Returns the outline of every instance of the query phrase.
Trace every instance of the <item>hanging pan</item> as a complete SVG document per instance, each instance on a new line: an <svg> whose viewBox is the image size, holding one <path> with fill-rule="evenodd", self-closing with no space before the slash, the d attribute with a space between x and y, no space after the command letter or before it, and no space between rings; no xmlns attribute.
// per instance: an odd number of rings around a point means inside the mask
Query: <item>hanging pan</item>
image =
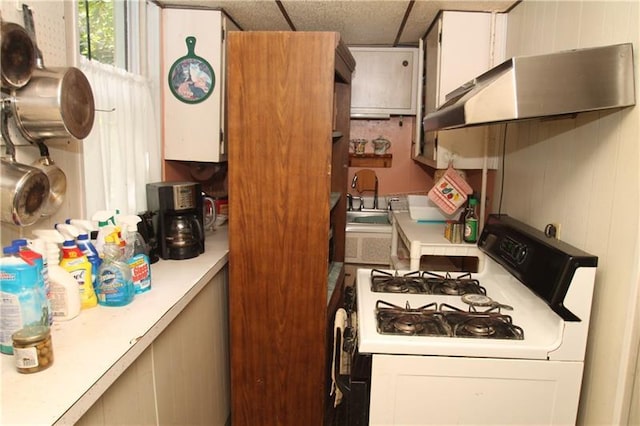
<svg viewBox="0 0 640 426"><path fill-rule="evenodd" d="M40 218L48 197L50 189L49 180L43 171L37 168L18 163L15 159L15 148L9 136L7 121L8 112L3 106L0 126L1 134L5 144L7 157L0 159L1 164L0 171L1 175L0 184L0 220L20 226L28 226L33 224Z"/></svg>
<svg viewBox="0 0 640 426"><path fill-rule="evenodd" d="M75 67L57 68L46 68L43 63L41 52L37 45L32 13L28 6L23 5L25 26L30 33L35 47L36 57L36 66L28 86L13 91L13 102L15 118L21 132L26 139L33 142L49 138L62 138L71 136L77 139L84 139L90 132L93 125L95 112L94 99L90 84L83 72Z"/></svg>
<svg viewBox="0 0 640 426"><path fill-rule="evenodd" d="M0 64L2 87L12 89L20 88L26 85L29 81L34 71L36 65L35 50L31 37L25 29L19 25L14 23L2 21L0 35Z"/></svg>
<svg viewBox="0 0 640 426"><path fill-rule="evenodd" d="M185 40L187 48L187 55L180 58L175 61L169 70L168 81L169 87L173 95L179 100L185 103L192 104L198 103L203 101L209 97L213 91L215 86L215 74L213 69L209 63L203 58L195 54L196 38L192 36L188 36Z"/></svg>
<svg viewBox="0 0 640 426"><path fill-rule="evenodd" d="M43 171L49 182L50 187L48 196L44 206L41 212L41 216L49 216L56 212L61 206L65 196L67 187L67 181L66 176L62 169L56 165L50 157L47 145L41 140L36 142L40 152L40 157L31 165Z"/></svg>

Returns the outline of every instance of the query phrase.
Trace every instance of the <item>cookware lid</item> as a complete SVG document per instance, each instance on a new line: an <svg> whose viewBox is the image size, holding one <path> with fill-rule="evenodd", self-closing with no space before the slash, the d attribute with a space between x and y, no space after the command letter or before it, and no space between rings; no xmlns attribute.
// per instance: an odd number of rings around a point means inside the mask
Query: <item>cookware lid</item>
<svg viewBox="0 0 640 426"><path fill-rule="evenodd" d="M60 105L63 122L69 133L77 139L83 139L88 136L93 126L95 115L95 107L93 94L90 83L82 71L74 67L69 67L64 73L61 89L61 100Z"/></svg>

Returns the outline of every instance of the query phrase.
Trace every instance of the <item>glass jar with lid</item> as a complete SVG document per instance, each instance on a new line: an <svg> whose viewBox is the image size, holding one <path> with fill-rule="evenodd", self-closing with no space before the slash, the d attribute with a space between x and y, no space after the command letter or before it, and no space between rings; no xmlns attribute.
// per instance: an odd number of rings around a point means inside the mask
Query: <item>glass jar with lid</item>
<svg viewBox="0 0 640 426"><path fill-rule="evenodd" d="M41 371L51 366L54 360L50 329L48 326L40 325L35 325L23 328L12 334L13 348L14 357L17 370L21 373L32 373Z"/></svg>

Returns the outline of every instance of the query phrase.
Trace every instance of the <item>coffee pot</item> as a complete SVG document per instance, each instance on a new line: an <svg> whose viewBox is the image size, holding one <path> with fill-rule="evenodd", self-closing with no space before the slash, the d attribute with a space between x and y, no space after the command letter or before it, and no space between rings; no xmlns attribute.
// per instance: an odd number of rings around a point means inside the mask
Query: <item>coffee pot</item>
<svg viewBox="0 0 640 426"><path fill-rule="evenodd" d="M204 229L205 231L209 230L213 230L216 217L216 206L214 198L207 196L203 191L202 195L203 211L203 217Z"/></svg>
<svg viewBox="0 0 640 426"><path fill-rule="evenodd" d="M204 223L203 219L204 213L201 184L193 182L158 182L147 184L147 205L153 216L154 226L157 238L160 257L164 259L173 259L178 260L192 258L204 253Z"/></svg>

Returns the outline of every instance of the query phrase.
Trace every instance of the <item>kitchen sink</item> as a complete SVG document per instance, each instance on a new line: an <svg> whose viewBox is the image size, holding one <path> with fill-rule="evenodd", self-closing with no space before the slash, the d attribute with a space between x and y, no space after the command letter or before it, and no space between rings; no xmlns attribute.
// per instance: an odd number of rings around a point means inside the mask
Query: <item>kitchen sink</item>
<svg viewBox="0 0 640 426"><path fill-rule="evenodd" d="M380 233L391 234L392 228L390 220L390 214L387 210L377 209L362 209L364 210L347 211L347 215L346 232L375 233Z"/></svg>
<svg viewBox="0 0 640 426"><path fill-rule="evenodd" d="M347 211L347 223L364 224L379 224L390 225L389 214L388 210L372 209L364 209L357 211Z"/></svg>

